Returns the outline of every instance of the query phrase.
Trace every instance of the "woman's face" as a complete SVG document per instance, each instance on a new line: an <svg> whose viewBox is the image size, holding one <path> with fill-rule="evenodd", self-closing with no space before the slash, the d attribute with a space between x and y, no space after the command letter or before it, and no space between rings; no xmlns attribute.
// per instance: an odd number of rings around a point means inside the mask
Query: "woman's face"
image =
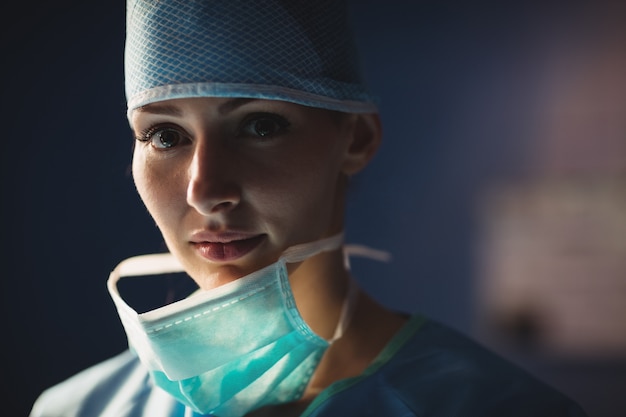
<svg viewBox="0 0 626 417"><path fill-rule="evenodd" d="M250 273L275 261L286 248L295 244L317 240L342 230L343 196L347 174L351 173L348 162L355 122L354 115L337 116L328 111L272 100L204 98L170 99L149 105L133 112L132 126L136 139L133 161L133 174L137 190L164 237L166 245L203 289L210 289Z"/></svg>

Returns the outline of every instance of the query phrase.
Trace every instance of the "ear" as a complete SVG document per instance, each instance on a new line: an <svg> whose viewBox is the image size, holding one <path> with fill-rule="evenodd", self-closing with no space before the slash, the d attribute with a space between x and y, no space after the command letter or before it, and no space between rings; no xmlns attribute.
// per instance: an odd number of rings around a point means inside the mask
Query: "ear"
<svg viewBox="0 0 626 417"><path fill-rule="evenodd" d="M353 175L363 169L368 164L375 154L379 147L382 135L382 129L380 117L377 113L359 113L354 115L355 116L352 124L352 128L349 133L351 135L349 144L345 155L342 172L349 176Z"/></svg>

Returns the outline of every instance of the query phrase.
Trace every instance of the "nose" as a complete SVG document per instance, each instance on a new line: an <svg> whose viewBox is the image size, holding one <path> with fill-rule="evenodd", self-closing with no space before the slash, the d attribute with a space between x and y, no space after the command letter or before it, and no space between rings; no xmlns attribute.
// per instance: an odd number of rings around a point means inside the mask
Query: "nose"
<svg viewBox="0 0 626 417"><path fill-rule="evenodd" d="M207 140L197 145L189 167L189 181L187 191L187 203L203 215L209 215L217 213L224 213L232 210L241 202L241 190L235 179L233 165L228 150L221 149L214 144L210 144Z"/></svg>

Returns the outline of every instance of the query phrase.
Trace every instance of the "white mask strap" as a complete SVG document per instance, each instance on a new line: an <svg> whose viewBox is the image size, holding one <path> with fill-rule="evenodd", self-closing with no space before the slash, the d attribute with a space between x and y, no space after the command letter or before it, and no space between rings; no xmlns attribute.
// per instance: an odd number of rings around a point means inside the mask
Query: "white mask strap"
<svg viewBox="0 0 626 417"><path fill-rule="evenodd" d="M120 314L132 317L137 316L137 312L131 307L121 298L117 285L118 281L123 277L151 275L182 272L183 268L179 261L170 253L160 253L156 254L151 254L135 256L124 260L119 263L110 274L107 283L108 290Z"/></svg>
<svg viewBox="0 0 626 417"><path fill-rule="evenodd" d="M331 343L337 340L343 335L351 320L354 312L356 301L356 297L358 293L358 286L355 280L351 277L349 284L348 293L342 307L340 318L333 336L328 342ZM344 266L349 272L350 268L350 256L360 256L384 262L389 262L391 258L391 253L361 245L350 244L344 246Z"/></svg>
<svg viewBox="0 0 626 417"><path fill-rule="evenodd" d="M347 270L351 270L350 258L353 256L363 257L383 262L389 262L392 257L390 253L386 251L372 248L367 246L355 244L348 244L344 246L344 264Z"/></svg>
<svg viewBox="0 0 626 417"><path fill-rule="evenodd" d="M137 276L170 273L182 272L183 268L179 261L170 253L160 253L132 257L120 262L110 274L107 284L110 293L116 305L122 314L129 316L138 316L136 312L121 299L117 287L117 283L121 277ZM322 252L337 249L343 245L344 233L342 232L333 236L313 242L296 245L287 249L281 257L287 262L299 262ZM353 314L358 292L358 285L354 279L350 279L348 289L334 335L328 342L332 343L342 337L350 322ZM361 256L381 261L389 261L390 257L389 253L364 246L356 245L344 245L344 258L346 269L350 270L349 256Z"/></svg>
<svg viewBox="0 0 626 417"><path fill-rule="evenodd" d="M342 307L340 315L333 337L326 341L331 344L342 337L351 321L355 309L356 301L356 297L358 293L358 285L354 279L350 278L348 291Z"/></svg>
<svg viewBox="0 0 626 417"><path fill-rule="evenodd" d="M333 236L312 242L292 246L286 249L281 256L287 263L292 263L304 261L306 259L322 252L337 249L342 246L344 238L344 233L341 232Z"/></svg>

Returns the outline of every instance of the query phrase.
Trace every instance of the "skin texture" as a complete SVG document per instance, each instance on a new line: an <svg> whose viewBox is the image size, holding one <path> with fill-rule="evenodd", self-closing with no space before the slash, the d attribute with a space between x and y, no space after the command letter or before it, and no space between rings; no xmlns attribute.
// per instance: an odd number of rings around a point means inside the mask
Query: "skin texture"
<svg viewBox="0 0 626 417"><path fill-rule="evenodd" d="M295 244L315 240L338 232L342 226L340 209L342 205L348 165L345 161L353 123L347 118L339 124L333 122L326 111L275 101L239 101L205 98L172 100L155 104L135 113L132 122L136 136L145 136L165 128L170 137L180 136L178 145L165 149L157 149L148 142L138 142L134 152L133 173L138 192L161 231L170 250L182 260L186 268L202 288L210 289L249 273L276 260L283 250ZM252 237L262 235L265 241L253 253L231 262L208 262L199 258L189 243L194 233L202 231L216 235L214 239L232 234ZM253 130L257 113L281 115L290 125L283 128L275 127L276 133L261 138ZM165 110L171 113L166 115L151 113ZM237 106L222 107L230 103L241 103Z"/></svg>
<svg viewBox="0 0 626 417"><path fill-rule="evenodd" d="M133 157L133 175L138 192L161 232L168 247L202 289L211 289L241 277L276 261L283 251L292 245L313 241L336 234L343 230L344 198L349 178L365 167L376 152L382 134L377 114L342 114L280 101L212 98L186 98L153 103L133 112L131 124L137 139ZM404 321L360 292L354 316L345 335L328 349L300 404L282 405L279 415L287 415L306 405L321 390L338 379L360 374ZM317 255L298 264L290 264L290 281L298 309L309 326L322 337L330 338L335 330L350 277L344 267L341 249Z"/></svg>

